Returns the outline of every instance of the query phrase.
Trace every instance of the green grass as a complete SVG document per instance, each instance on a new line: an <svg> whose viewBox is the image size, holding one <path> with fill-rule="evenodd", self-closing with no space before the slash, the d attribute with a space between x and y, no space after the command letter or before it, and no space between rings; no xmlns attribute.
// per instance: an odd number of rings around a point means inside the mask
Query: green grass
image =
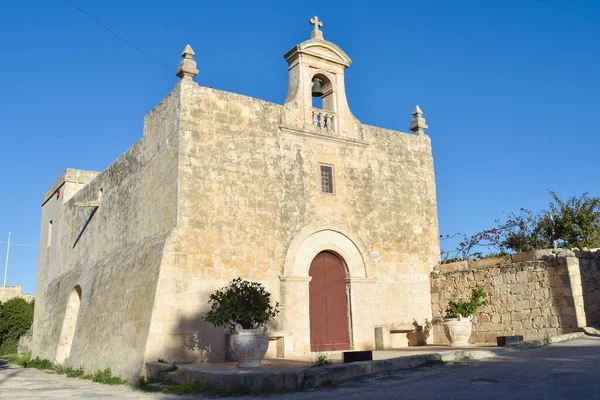
<svg viewBox="0 0 600 400"><path fill-rule="evenodd" d="M36 359L23 360L21 364L20 365L26 368L34 368L44 370L54 370L54 366L53 365L49 360L45 359L41 359L38 357L34 358Z"/></svg>
<svg viewBox="0 0 600 400"><path fill-rule="evenodd" d="M17 341L13 339L8 339L10 340L6 340L0 344L0 356L15 354L17 351L18 346L18 342Z"/></svg>
<svg viewBox="0 0 600 400"><path fill-rule="evenodd" d="M321 352L317 352L314 359L310 362L308 366L309 368L313 368L325 366L330 365L334 362L332 362L332 357L327 355L327 354Z"/></svg>
<svg viewBox="0 0 600 400"><path fill-rule="evenodd" d="M0 359L4 360L9 363L18 365L22 365L23 360L28 360L30 359L30 355L31 354L27 353L22 354L12 353L13 354L8 354L0 356Z"/></svg>
<svg viewBox="0 0 600 400"><path fill-rule="evenodd" d="M551 339L549 335L547 333L543 339L543 343L546 345L551 344Z"/></svg>
<svg viewBox="0 0 600 400"><path fill-rule="evenodd" d="M165 389L166 393L177 394L175 395L193 394L198 393L211 394L214 392L212 388L205 384L198 382L185 382L180 384L173 384Z"/></svg>
<svg viewBox="0 0 600 400"><path fill-rule="evenodd" d="M113 376L110 367L105 369L96 371L92 376L92 381L112 385L117 385L126 384L128 380L125 380L117 376Z"/></svg>
<svg viewBox="0 0 600 400"><path fill-rule="evenodd" d="M1 358L9 363L19 365L25 368L33 368L50 371L73 378L89 379L96 382L113 385L127 384L127 381L117 376L113 376L110 368L99 370L91 374L85 374L85 373L82 367L74 368L70 366L56 365L46 359L41 359L38 357L31 359L31 353L24 353L22 354L11 354L2 356Z"/></svg>
<svg viewBox="0 0 600 400"><path fill-rule="evenodd" d="M70 366L54 366L54 371L58 374L66 375L67 377L80 378L84 376L84 371L82 367L80 367L76 369Z"/></svg>

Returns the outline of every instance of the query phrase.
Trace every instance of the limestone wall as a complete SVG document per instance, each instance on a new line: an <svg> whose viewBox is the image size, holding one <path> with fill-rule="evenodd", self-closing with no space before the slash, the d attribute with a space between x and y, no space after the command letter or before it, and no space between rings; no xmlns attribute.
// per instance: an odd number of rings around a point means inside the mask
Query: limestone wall
<svg viewBox="0 0 600 400"><path fill-rule="evenodd" d="M19 284L13 286L5 286L7 287L0 286L0 302L4 302L9 300L13 298L23 298L28 302L32 302L35 296L31 294L26 294L22 293L21 285Z"/></svg>
<svg viewBox="0 0 600 400"><path fill-rule="evenodd" d="M523 253L501 259L483 260L475 262L462 262L438 266L431 276L432 306L435 342L446 343L440 318L450 300L461 299L469 299L472 287L482 286L488 295L489 304L481 308L473 320L473 331L471 342L495 342L498 335L523 335L526 340L575 331L593 321L599 321L598 315L600 286L600 275L598 271L600 254L596 253L572 252L560 250L545 250L528 253Z"/></svg>
<svg viewBox="0 0 600 400"><path fill-rule="evenodd" d="M72 341L68 363L75 367L82 366L88 372L110 367L115 374L131 379L138 379L143 364L157 283L165 245L177 221L177 144L179 97L177 88L146 117L143 138L139 141L101 173L58 201L53 193L42 207L41 243L49 242L47 248L41 246L38 274L38 294L33 332L33 355L54 361L57 355L57 348L65 343L65 312L69 298L76 286L81 286L81 301ZM48 220L52 220L52 240L48 241ZM99 207L85 205L91 202L99 202ZM52 255L48 263L45 258L48 254Z"/></svg>
<svg viewBox="0 0 600 400"><path fill-rule="evenodd" d="M278 301L284 305L284 312L270 327L284 335L287 356L306 355L308 340L308 271L313 254L303 254L305 269L300 276L284 267L296 254L289 249L307 227L322 227L325 243L335 244L349 237L363 250L356 252L356 261L369 267L355 270L351 255L343 255L348 264L354 348L373 348L375 326L430 318L429 273L439 257L439 249L433 168L429 138L362 125L363 141L347 140L342 137L320 137L311 133L281 129L282 106L244 96L203 87L182 81L178 227L158 289L148 356L187 360L205 357L216 361L224 356L224 333L205 324L200 317L208 308L209 293L238 276L262 282ZM322 194L320 188L320 162L334 166L335 194Z"/></svg>
<svg viewBox="0 0 600 400"><path fill-rule="evenodd" d="M225 332L202 321L210 293L237 277L260 281L282 305L282 314L269 327L285 339L284 356L306 356L309 348L308 268L318 251L334 251L346 262L351 336L355 349L374 348L374 327L431 320L429 273L439 258L439 246L430 138L361 125L359 138L282 127L283 106L204 87L183 79L170 94L144 120L144 137L101 173L70 170L74 178L59 180L46 194L42 209L41 242L49 245L40 249L38 281L39 305L34 320L33 355L53 360L70 348L67 363L90 371L110 367L114 373L135 380L144 362L162 358L174 362L201 360L218 361L225 357ZM333 166L335 194L321 193L320 163ZM74 287L81 287L79 312L74 317L72 303ZM64 184L69 196L55 197L55 189ZM72 344L67 341L72 319L75 323ZM51 240L48 223L53 220Z"/></svg>

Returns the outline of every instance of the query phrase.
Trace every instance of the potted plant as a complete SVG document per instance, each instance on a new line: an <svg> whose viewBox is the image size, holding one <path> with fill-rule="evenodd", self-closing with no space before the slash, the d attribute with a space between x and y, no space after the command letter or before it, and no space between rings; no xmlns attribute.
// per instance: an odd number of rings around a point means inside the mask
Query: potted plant
<svg viewBox="0 0 600 400"><path fill-rule="evenodd" d="M260 283L247 281L237 277L227 286L216 291L210 295L209 303L211 307L203 319L216 327L228 328L231 332L230 343L231 350L235 358L239 361L238 366L242 368L260 367L263 358L268 348L269 338L265 331L267 322L279 313L279 302L271 306L270 295Z"/></svg>
<svg viewBox="0 0 600 400"><path fill-rule="evenodd" d="M444 331L450 343L450 346L469 346L468 342L472 329L472 325L471 321L474 314L478 308L487 304L487 296L482 287L476 287L472 289L470 301L450 301L445 311L444 322Z"/></svg>

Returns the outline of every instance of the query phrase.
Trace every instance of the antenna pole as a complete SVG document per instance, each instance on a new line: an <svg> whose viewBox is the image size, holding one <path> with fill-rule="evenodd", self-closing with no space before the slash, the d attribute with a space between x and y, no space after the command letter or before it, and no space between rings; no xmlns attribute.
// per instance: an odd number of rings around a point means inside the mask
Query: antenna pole
<svg viewBox="0 0 600 400"><path fill-rule="evenodd" d="M6 298L6 284L7 274L8 262L9 258L10 244L11 232L9 232L7 245L6 256L5 268L4 275L4 286L3 284L4 289L3 298L3 302Z"/></svg>

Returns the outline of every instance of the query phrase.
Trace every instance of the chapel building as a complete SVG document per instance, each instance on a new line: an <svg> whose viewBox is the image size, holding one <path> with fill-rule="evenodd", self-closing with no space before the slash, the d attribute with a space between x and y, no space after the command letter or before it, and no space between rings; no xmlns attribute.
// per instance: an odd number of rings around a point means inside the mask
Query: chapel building
<svg viewBox="0 0 600 400"><path fill-rule="evenodd" d="M269 326L271 357L304 357L318 350L375 349L377 328L431 320L430 274L440 255L433 161L430 142L420 108L415 108L409 134L365 125L352 114L346 97L344 73L352 61L342 49L323 38L322 23L314 16L311 38L285 52L289 75L287 99L282 105L202 86L193 80L198 73L191 46L184 47L176 86L144 119L143 137L103 172L67 169L42 198L41 235L33 337L33 355L93 371L110 367L114 374L135 380L146 363L161 358L171 362L222 361L227 357L226 332L203 322L210 294L238 277L262 283L281 306L281 313ZM320 99L321 107L313 107L313 99Z"/></svg>

